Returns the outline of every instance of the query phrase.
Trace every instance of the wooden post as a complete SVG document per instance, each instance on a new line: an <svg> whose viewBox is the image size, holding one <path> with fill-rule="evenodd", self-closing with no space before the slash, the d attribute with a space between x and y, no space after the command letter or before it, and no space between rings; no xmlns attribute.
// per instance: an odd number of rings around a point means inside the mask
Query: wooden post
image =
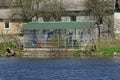
<svg viewBox="0 0 120 80"><path fill-rule="evenodd" d="M67 48L66 43L66 38L65 41L65 50Z"/></svg>
<svg viewBox="0 0 120 80"><path fill-rule="evenodd" d="M80 34L80 30L78 35L79 35L78 39L79 37L79 50L80 48L80 39L81 41L80 37L81 38Z"/></svg>
<svg viewBox="0 0 120 80"><path fill-rule="evenodd" d="M64 46L66 50L66 39L67 41L66 36L66 31L64 31Z"/></svg>
<svg viewBox="0 0 120 80"><path fill-rule="evenodd" d="M79 50L80 48L80 39L79 41Z"/></svg>
<svg viewBox="0 0 120 80"><path fill-rule="evenodd" d="M73 47L73 33L72 35L72 49Z"/></svg>
<svg viewBox="0 0 120 80"><path fill-rule="evenodd" d="M58 48L60 48L60 28L58 31Z"/></svg>
<svg viewBox="0 0 120 80"><path fill-rule="evenodd" d="M75 30L75 41L76 39L76 28Z"/></svg>

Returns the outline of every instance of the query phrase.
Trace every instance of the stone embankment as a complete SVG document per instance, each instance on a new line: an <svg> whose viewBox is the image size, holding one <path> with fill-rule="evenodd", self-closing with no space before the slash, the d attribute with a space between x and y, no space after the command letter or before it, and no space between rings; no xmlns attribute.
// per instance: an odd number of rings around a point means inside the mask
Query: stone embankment
<svg viewBox="0 0 120 80"><path fill-rule="evenodd" d="M26 50L24 54L22 55L25 57L33 57L46 58L52 58L57 57L55 58L60 57L58 58L62 57L60 58L66 58L73 57L73 54L70 53L70 51L64 50Z"/></svg>

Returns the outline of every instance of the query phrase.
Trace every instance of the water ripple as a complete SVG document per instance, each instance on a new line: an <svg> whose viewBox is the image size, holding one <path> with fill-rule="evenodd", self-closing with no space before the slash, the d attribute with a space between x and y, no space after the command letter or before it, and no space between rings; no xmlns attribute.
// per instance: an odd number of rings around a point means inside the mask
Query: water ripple
<svg viewBox="0 0 120 80"><path fill-rule="evenodd" d="M102 59L98 58L87 58L81 59L83 58L77 59L44 59L26 58L0 58L0 80L120 80L120 58L115 58L111 57L113 58L106 58Z"/></svg>

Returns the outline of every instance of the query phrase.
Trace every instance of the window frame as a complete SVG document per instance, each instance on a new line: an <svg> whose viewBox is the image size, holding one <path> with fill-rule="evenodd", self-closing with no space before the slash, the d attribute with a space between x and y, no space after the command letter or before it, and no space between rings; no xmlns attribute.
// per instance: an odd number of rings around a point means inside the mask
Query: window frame
<svg viewBox="0 0 120 80"><path fill-rule="evenodd" d="M2 29L7 29L5 30L10 29L10 21L5 21L3 22L3 26L4 28ZM8 27L9 28L6 27L7 25Z"/></svg>
<svg viewBox="0 0 120 80"><path fill-rule="evenodd" d="M77 16L70 16L70 21L77 21Z"/></svg>

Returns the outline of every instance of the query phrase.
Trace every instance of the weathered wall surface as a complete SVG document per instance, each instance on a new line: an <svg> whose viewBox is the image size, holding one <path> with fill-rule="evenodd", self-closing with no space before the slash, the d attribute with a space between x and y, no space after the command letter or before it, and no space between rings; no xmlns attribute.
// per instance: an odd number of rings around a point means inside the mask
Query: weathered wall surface
<svg viewBox="0 0 120 80"><path fill-rule="evenodd" d="M19 34L21 30L21 28L27 23L21 22L22 23L18 22L9 22L9 28L7 29L4 28L4 22L0 22L0 34Z"/></svg>

